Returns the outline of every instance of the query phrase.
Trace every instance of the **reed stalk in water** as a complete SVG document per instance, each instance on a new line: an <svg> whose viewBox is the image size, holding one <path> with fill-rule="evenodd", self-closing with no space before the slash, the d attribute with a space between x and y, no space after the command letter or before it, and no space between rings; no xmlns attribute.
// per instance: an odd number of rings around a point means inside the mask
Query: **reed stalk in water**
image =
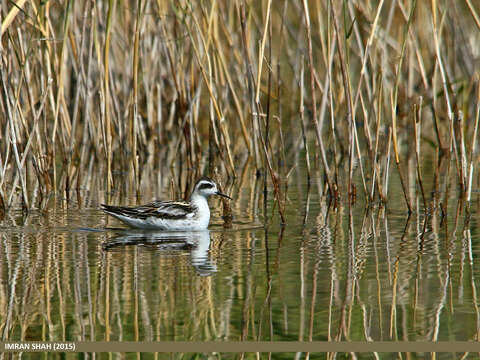
<svg viewBox="0 0 480 360"><path fill-rule="evenodd" d="M445 206L447 158L455 155L456 179L469 203L476 189L478 147L475 142L478 95L474 92L476 52L470 47L478 41L478 6L472 1L454 3L456 11L446 11L445 2L379 2L372 8L361 2L284 1L278 8L269 0L260 3L240 1L233 7L217 1L185 4L137 1L126 4L112 1L84 3L66 0L42 3L20 1L2 8L3 77L0 125L0 192L6 209L24 204L26 208L46 208L53 193L70 203L73 194L99 186L108 193L143 194L153 183L158 194L172 182L177 196L187 196L196 177L205 174L233 180L245 163L251 161L259 176L264 175L267 206L287 207L289 175L306 167L306 178L315 179L321 193L336 200L362 198L366 205L375 205L375 194L387 206L393 188L402 190L406 211L412 211L415 194L410 191L412 183L423 181L418 193L426 207L426 188L433 171L437 199ZM414 116L419 120L414 152L404 145L410 136L412 104L418 104ZM396 170L390 167L390 151L395 158ZM466 24L455 31L448 31L453 24ZM439 162L430 167L433 156Z"/></svg>

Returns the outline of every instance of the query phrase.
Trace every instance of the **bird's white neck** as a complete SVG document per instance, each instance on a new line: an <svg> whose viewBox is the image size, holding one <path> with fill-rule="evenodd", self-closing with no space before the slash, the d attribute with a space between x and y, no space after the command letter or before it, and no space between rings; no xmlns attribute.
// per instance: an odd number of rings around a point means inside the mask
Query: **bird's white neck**
<svg viewBox="0 0 480 360"><path fill-rule="evenodd" d="M207 197L196 194L192 194L191 198L190 199L191 204L197 207L198 209L198 216L206 219L207 223L209 221L210 215L210 211L208 203L206 198Z"/></svg>

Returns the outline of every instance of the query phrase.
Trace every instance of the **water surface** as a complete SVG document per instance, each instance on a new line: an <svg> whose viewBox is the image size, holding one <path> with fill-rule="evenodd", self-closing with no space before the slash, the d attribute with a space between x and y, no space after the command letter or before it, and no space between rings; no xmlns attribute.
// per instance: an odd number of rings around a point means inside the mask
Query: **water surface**
<svg viewBox="0 0 480 360"><path fill-rule="evenodd" d="M236 184L228 191L236 197L233 203L234 223L231 229L222 228L221 201L211 199L212 219L209 232L165 233L121 230L122 224L104 215L97 207L101 199L86 193L67 203L59 197L44 211L34 211L26 215L19 210L11 210L1 224L0 253L0 314L3 340L89 341L94 340L186 340L193 341L216 340L316 340L389 341L477 340L480 321L477 295L480 276L477 259L480 255L478 217L475 211L468 219L464 211L458 211L455 196L449 203L448 216L432 215L425 221L424 211L415 212L409 217L404 207L402 194L392 190L388 208L376 204L367 210L362 200L350 207L343 201L336 207L320 194L314 182L308 187L305 180L289 184L286 211L288 223L280 226L270 192L266 222L262 214L261 187L249 188ZM113 201L133 203L134 199L126 198ZM148 194L139 200L149 201Z"/></svg>

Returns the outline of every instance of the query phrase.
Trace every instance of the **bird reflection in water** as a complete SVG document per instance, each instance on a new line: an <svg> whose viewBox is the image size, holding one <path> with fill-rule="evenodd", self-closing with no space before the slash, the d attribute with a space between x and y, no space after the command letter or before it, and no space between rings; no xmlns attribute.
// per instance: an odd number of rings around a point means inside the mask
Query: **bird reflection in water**
<svg viewBox="0 0 480 360"><path fill-rule="evenodd" d="M170 252L175 251L183 252L187 250L190 254L190 262L200 276L209 276L217 271L217 267L211 258L211 255L209 251L211 239L209 230L186 232L167 232L139 230L123 230L117 232L115 236L102 244L103 250L108 251L119 247L131 245L151 247L158 251Z"/></svg>

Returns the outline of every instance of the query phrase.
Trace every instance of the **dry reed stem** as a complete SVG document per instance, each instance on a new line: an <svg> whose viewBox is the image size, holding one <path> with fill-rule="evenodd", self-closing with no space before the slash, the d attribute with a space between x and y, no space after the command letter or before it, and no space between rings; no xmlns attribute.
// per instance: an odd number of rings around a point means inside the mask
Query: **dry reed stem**
<svg viewBox="0 0 480 360"><path fill-rule="evenodd" d="M27 0L17 0L17 2L13 4L11 8L6 17L5 17L1 23L1 27L0 36L4 36L3 35L7 29L11 24L17 15L22 9L26 1Z"/></svg>
<svg viewBox="0 0 480 360"><path fill-rule="evenodd" d="M233 100L236 108L239 119L240 124L243 138L249 154L250 156L252 153L250 138L249 140L247 128L245 124L243 113L233 82L231 78L229 70L227 68L226 60L225 60L223 51L222 51L217 39L215 37L216 47L217 51L219 55L220 62L222 66L229 88L232 93Z"/></svg>
<svg viewBox="0 0 480 360"><path fill-rule="evenodd" d="M330 193L334 198L337 198L337 193L334 189L330 171L326 157L323 141L322 134L321 135L322 130L318 122L316 96L314 74L314 64L312 51L311 28L310 22L310 18L307 1L303 0L303 7L305 18L305 24L307 33L308 49L308 53L310 73L310 85L311 91L313 112L312 121L315 126L318 144L320 148L321 154L321 158L324 169L327 179L327 181Z"/></svg>
<svg viewBox="0 0 480 360"><path fill-rule="evenodd" d="M354 104L353 109L355 111L359 97L361 92L360 91L362 83L363 78L365 73L367 60L369 55L369 50L372 45L378 24L378 22L382 8L383 8L384 0L381 0L377 7L377 11L375 17L365 49L363 57L361 70L360 73L360 77L358 81Z"/></svg>
<svg viewBox="0 0 480 360"><path fill-rule="evenodd" d="M198 64L200 68L202 76L207 87L210 97L212 103L220 126L219 126L224 140L225 139L226 144L225 149L227 154L228 162L230 169L230 174L234 177L236 177L236 174L230 149L228 145L229 142L227 133L222 125L224 118L216 99L213 93L212 83L208 78L204 67L202 63L198 48L197 47L194 40L192 31L187 21L185 24L187 28L190 38L191 38L195 56ZM200 35L205 53L206 60L210 69L210 58L206 44L205 40L201 34L200 27L196 18L194 14L192 14L196 28L199 30L198 34ZM209 72L210 76L212 73L210 70Z"/></svg>
<svg viewBox="0 0 480 360"><path fill-rule="evenodd" d="M339 174L337 160L337 139L334 115L333 87L332 84L332 68L334 56L336 45L336 37L334 37L332 41L333 43L328 42L328 50L327 50L330 55L330 59L329 66L327 71L328 83L328 97L330 105L330 121L331 135L333 142L334 173L334 179L335 189L338 193L339 183L338 185ZM328 27L330 30L330 18L329 21Z"/></svg>
<svg viewBox="0 0 480 360"><path fill-rule="evenodd" d="M231 8L220 2L194 3L186 6L138 1L134 3L135 13L122 4L116 7L116 2L79 4L66 0L53 4L19 3L7 10L9 25L2 28L7 84L20 162L31 206L45 206L47 196L58 187L68 198L75 181L78 190L91 187L92 172L106 170L104 187L110 192L114 174L134 169L135 176L118 189L126 195L133 186L141 192L152 179L161 188L169 174L168 166L172 163L178 191L184 192L205 167L205 129L210 125L212 146L217 153L220 177L237 169L245 154L250 154L257 168L270 166L286 199L286 186L291 169L298 168L297 146L308 149L306 156L322 163L327 179L318 183L337 198L345 192L336 181L349 176L351 196L360 180L369 200L377 192L385 203L390 182L386 142L380 140L386 124L391 123L396 161L404 158L407 150L400 145L407 134L405 110L411 108L412 99L422 96L432 111L433 122L424 121L416 146L423 151L416 164L427 170L431 153L428 146L455 149L458 177L469 199L475 190L475 153L470 146L478 130L473 127L452 126L453 111L460 109L468 116L475 111L476 97L451 79L472 78L474 69L469 44L474 43L479 25L476 4L468 0L460 4L454 12L445 11L443 2L379 2L373 8L361 3L344 4L315 2L286 3L277 12L270 0L260 4L244 1ZM15 184L21 179L13 148L4 141L0 143L0 191L7 204L6 195L16 194ZM447 31L449 24L459 21L471 24L459 33ZM306 65L310 72L309 90L300 85ZM2 135L11 133L11 123L1 122ZM213 116L209 123L201 121L208 113L210 102ZM308 65L302 64L301 49L308 53ZM386 91L393 88L394 97L387 102ZM330 116L329 130L323 128L325 116ZM271 49L266 49L269 32L273 36ZM56 79L51 87L46 86L48 77ZM313 140L320 144L316 152L311 146ZM268 96L261 105L260 91ZM341 166L349 155L349 167ZM407 177L415 178L413 166ZM462 36L466 41L460 45L457 36ZM12 205L21 198L12 196ZM432 30L435 41L429 41Z"/></svg>
<svg viewBox="0 0 480 360"><path fill-rule="evenodd" d="M331 12L333 16L333 22L335 31L335 35L339 44L338 49L342 79L347 107L348 140L349 148L348 152L349 162L348 189L349 203L352 203L354 199L354 194L353 173L355 145L355 123L353 105L351 93L351 84L349 74L347 70L348 67L347 60L343 54L342 47L342 42L340 38L338 19L333 5L331 8ZM347 49L346 40L347 35L345 31L345 41L343 45Z"/></svg>
<svg viewBox="0 0 480 360"><path fill-rule="evenodd" d="M259 158L258 131L258 122L255 117L254 113L259 114L258 103L255 102L254 97L255 97L254 86L253 66L250 58L248 48L249 44L247 30L247 20L245 10L245 1L239 5L238 9L242 33L241 34L244 62L247 74L247 79L249 99L251 117L252 131L253 149L255 165L258 170L260 161Z"/></svg>
<svg viewBox="0 0 480 360"><path fill-rule="evenodd" d="M357 160L360 168L360 172L364 191L365 197L366 195L367 202L368 204L369 199L368 195L369 195L367 188L367 185L365 177L363 168L362 153L360 147L357 130L356 123L357 122L353 121L354 141L355 147L354 152L356 149L357 156Z"/></svg>
<svg viewBox="0 0 480 360"><path fill-rule="evenodd" d="M473 179L474 165L474 159L476 151L477 139L478 126L480 117L480 83L477 78L477 97L476 101L475 122L474 129L470 147L469 162L470 162L468 175L467 186L467 202L468 206L470 206L472 186Z"/></svg>
<svg viewBox="0 0 480 360"><path fill-rule="evenodd" d="M453 123L454 119L452 107L449 95L447 83L446 72L442 59L438 37L438 31L439 31L437 23L437 8L436 0L432 0L432 23L434 39L436 59L439 67L442 80L442 84L444 96L447 107L447 115L449 120ZM452 142L450 145L450 150L452 147ZM451 133L451 139L454 141ZM443 18L441 22L443 24Z"/></svg>
<svg viewBox="0 0 480 360"><path fill-rule="evenodd" d="M258 65L257 79L257 83L255 99L256 103L260 103L260 97L259 99L261 80L262 68L264 56L264 52L266 43L267 35L267 30L269 27L270 20L270 16L272 0L268 0L266 17L264 23L264 28L263 35L261 43L259 50Z"/></svg>
<svg viewBox="0 0 480 360"><path fill-rule="evenodd" d="M480 31L480 18L476 11L471 2L471 0L465 0L466 4L467 4L472 16L474 20L476 25L479 29Z"/></svg>
<svg viewBox="0 0 480 360"><path fill-rule="evenodd" d="M420 153L421 124L420 111L422 104L422 99L420 98L418 106L417 104L413 104L413 115L412 120L413 118L414 137L415 149L416 160L417 180L420 188L423 201L424 205L424 211L427 212L427 204L424 190L421 170Z"/></svg>
<svg viewBox="0 0 480 360"><path fill-rule="evenodd" d="M113 0L109 0L106 31L103 61L104 59L104 71L103 94L104 97L103 102L104 120L105 118L104 127L104 138L107 166L107 193L110 193L113 184L112 169L112 135L111 130L110 107L110 76L109 78L110 71L109 62L110 44L112 25L114 14L115 3Z"/></svg>
<svg viewBox="0 0 480 360"><path fill-rule="evenodd" d="M300 114L300 120L301 124L303 141L303 145L305 149L305 158L307 169L307 183L310 184L311 173L310 166L310 157L308 145L306 137L305 123L304 112L304 63L302 59L301 63L302 65L300 79L300 106L299 110Z"/></svg>
<svg viewBox="0 0 480 360"><path fill-rule="evenodd" d="M392 125L393 143L395 156L395 160L397 167L402 186L402 188L409 213L413 212L412 211L411 200L408 195L403 173L400 163L400 159L397 136L397 112L396 112L398 104L398 91L400 83L400 76L405 52L407 41L407 37L409 28L410 28L416 6L416 0L412 0L410 4L410 12L403 33L403 41L401 50L401 54L398 61L396 74L395 81L395 86L391 94L391 103Z"/></svg>
<svg viewBox="0 0 480 360"><path fill-rule="evenodd" d="M60 115L60 108L64 103L65 60L64 62L67 46L67 36L69 31L71 14L73 5L71 0L67 0L67 8L64 15L63 32L64 36L62 40L62 45L58 61L59 72L57 79L57 92L55 102L54 122L52 136L52 144L55 152L56 135L57 136L58 119ZM62 117L63 121L62 132L64 136L63 141L64 147L67 143L67 139L71 137L71 126L65 117L68 116L64 113ZM64 132L66 132L66 137L64 133Z"/></svg>
<svg viewBox="0 0 480 360"><path fill-rule="evenodd" d="M32 128L29 133L27 143L24 150L20 163L21 168L24 168L27 157L35 134L38 127L39 118L43 110L49 90L52 81L49 79L46 91L44 92L39 109L35 116L33 123ZM18 174L16 174L8 201L8 207L10 207L12 203L14 192L16 188L18 178ZM3 181L3 177L0 183L0 188ZM20 171L20 180L22 175Z"/></svg>
<svg viewBox="0 0 480 360"><path fill-rule="evenodd" d="M461 180L463 194L467 193L467 162L465 144L464 118L463 112L459 110L458 117L458 122L460 141L459 148L460 146L460 156L459 165L460 169L459 176Z"/></svg>
<svg viewBox="0 0 480 360"><path fill-rule="evenodd" d="M392 127L389 127L387 150L386 162L385 166L383 190L384 190L384 194L385 198L388 198L388 191L390 168L390 164L392 141L393 136L392 135Z"/></svg>
<svg viewBox="0 0 480 360"><path fill-rule="evenodd" d="M375 189L375 184L377 184L377 189L379 197L382 202L386 202L386 199L381 182L380 175L380 165L378 161L378 152L380 140L380 127L382 116L381 104L383 100L383 92L382 83L383 82L379 81L378 96L378 102L376 118L375 144L373 152L372 169L373 173L372 178L372 187L370 197L373 202Z"/></svg>
<svg viewBox="0 0 480 360"><path fill-rule="evenodd" d="M140 182L139 173L137 151L138 115L138 81L139 59L140 31L142 24L143 16L142 1L138 0L136 10L137 15L135 21L133 63L133 100L132 109L130 117L130 121L131 153L131 162L133 166L133 170L134 178L133 182L135 190L138 194L139 188L139 180Z"/></svg>
<svg viewBox="0 0 480 360"><path fill-rule="evenodd" d="M13 116L12 110L10 106L9 94L7 89L6 80L4 76L4 66L3 59L0 63L1 96L4 108L6 111L6 118L7 116L10 131L8 135L9 135L9 141L12 147L13 147L13 151L18 173L20 174L20 180L22 188L22 201L27 209L29 208L28 194L27 192L25 175L24 170L21 164L19 153L17 146L17 138ZM0 44L0 54L4 55L3 54L3 49Z"/></svg>

